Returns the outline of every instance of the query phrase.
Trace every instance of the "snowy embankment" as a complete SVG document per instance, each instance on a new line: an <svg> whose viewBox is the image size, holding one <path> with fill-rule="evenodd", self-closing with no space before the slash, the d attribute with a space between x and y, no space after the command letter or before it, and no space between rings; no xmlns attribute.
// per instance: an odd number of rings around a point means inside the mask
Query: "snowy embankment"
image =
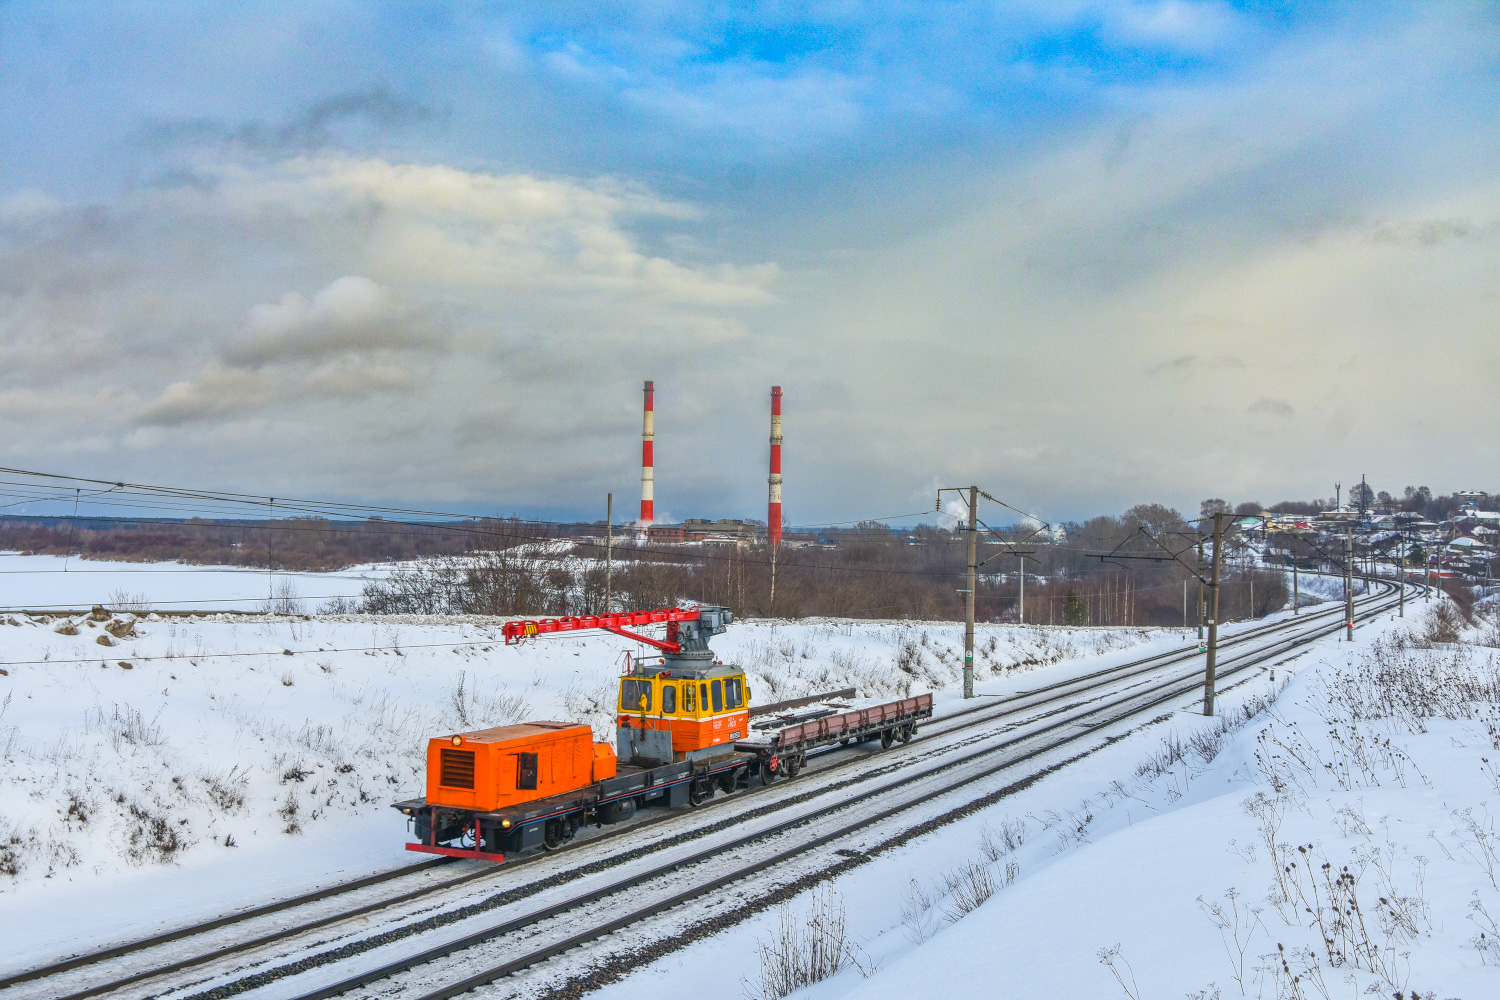
<svg viewBox="0 0 1500 1000"><path fill-rule="evenodd" d="M336 573L289 572L228 566L196 566L177 563L137 563L0 552L0 612L86 609L94 605L144 607L166 610L260 611L269 602L283 607L290 601L299 610L314 611L323 602L359 597L367 583L386 577L394 564L359 565Z"/></svg>
<svg viewBox="0 0 1500 1000"><path fill-rule="evenodd" d="M787 955L834 955L839 972L796 993L799 997L854 1000L926 994L937 983L947 997L1161 998L1485 997L1500 993L1500 654L1500 615L1492 608L1473 628L1454 627L1454 615L1420 604L1361 629L1352 645L1327 639L1281 669L1285 690L1267 707L1275 688L1264 677L1223 699L1223 722L1182 713L1140 731L983 812L874 859L820 889L668 957L602 992L624 997L649 984L672 995L689 995L709 985L699 969L740 978L750 997L781 995L770 981L796 965Z"/></svg>
<svg viewBox="0 0 1500 1000"><path fill-rule="evenodd" d="M0 899L8 899L0 930L22 955L119 936L122 924L133 935L413 860L404 850L405 822L388 803L422 793L425 740L434 735L531 719L559 718L589 721L601 737L612 738L615 683L625 652L642 655L638 645L601 632L504 646L495 620L407 616L139 618L103 621L0 615ZM754 704L849 686L877 696L935 689L941 704L953 702L961 675L962 627L951 623L812 621L738 623L713 643L721 658L747 667ZM1093 668L1184 642L1180 632L979 626L976 671L982 690L1001 692L1046 668L1050 675ZM65 938L36 915L56 915Z"/></svg>

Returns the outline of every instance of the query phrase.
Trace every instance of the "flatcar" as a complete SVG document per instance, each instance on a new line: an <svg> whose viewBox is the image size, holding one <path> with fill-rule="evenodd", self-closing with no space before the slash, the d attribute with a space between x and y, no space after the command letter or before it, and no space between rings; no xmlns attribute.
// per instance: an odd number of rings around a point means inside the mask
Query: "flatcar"
<svg viewBox="0 0 1500 1000"><path fill-rule="evenodd" d="M783 713L751 727L750 690L743 669L715 660L707 639L724 631L734 618L727 608L701 607L506 623L507 644L535 636L597 628L639 640L662 651L658 662L629 661L618 686L615 742L594 741L591 727L579 723L540 721L435 737L428 741L425 797L393 804L411 819L416 842L405 845L411 851L495 861L532 848L557 849L585 826L624 822L644 806L695 807L719 792L730 795L756 778L768 784L779 776L795 777L808 750L827 745L880 739L884 746L912 738L919 721L932 715L930 694L884 704L828 706ZM636 626L665 623L665 640L638 633Z"/></svg>

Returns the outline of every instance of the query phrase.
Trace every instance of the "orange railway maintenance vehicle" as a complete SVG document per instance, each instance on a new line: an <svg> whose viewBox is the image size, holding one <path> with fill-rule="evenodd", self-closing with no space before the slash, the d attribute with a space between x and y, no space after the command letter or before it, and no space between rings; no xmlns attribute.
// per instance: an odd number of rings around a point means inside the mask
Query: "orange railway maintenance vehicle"
<svg viewBox="0 0 1500 1000"><path fill-rule="evenodd" d="M644 806L696 807L720 790L729 795L756 776L767 785L778 776L796 777L810 749L879 739L884 747L909 740L933 709L930 693L886 703L852 704L853 690L752 709L744 670L715 660L707 639L724 631L734 618L726 607L695 607L512 622L502 626L507 645L540 636L601 628L660 649L659 663L630 660L619 682L615 743L595 742L589 725L541 721L436 737L429 741L425 797L393 804L412 821L417 842L407 844L407 850L501 862L506 855L538 847L556 850L583 828L623 822ZM665 623L666 637L660 640L633 629Z"/></svg>

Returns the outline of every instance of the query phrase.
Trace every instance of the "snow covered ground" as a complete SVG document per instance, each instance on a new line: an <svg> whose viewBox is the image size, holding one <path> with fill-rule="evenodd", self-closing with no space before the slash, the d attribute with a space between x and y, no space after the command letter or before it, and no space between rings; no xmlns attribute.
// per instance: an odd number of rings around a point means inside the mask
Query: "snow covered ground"
<svg viewBox="0 0 1500 1000"><path fill-rule="evenodd" d="M938 984L946 997L1160 998L1491 997L1500 988L1500 656L1500 622L1465 631L1462 643L1421 640L1421 615L1435 605L1417 603L1403 622L1388 616L1358 631L1354 644L1327 639L1278 669L1285 691L1261 712L1276 687L1265 676L1228 694L1220 715L1243 726L1234 730L1185 711L1122 740L972 817L874 858L821 888L662 959L600 992L603 997L690 996L738 979L749 997L761 996L762 953L773 956L788 933L802 936L797 952L810 955L814 911L843 916L847 963L843 972L796 992L797 997L852 1000L926 995Z"/></svg>
<svg viewBox="0 0 1500 1000"><path fill-rule="evenodd" d="M640 648L603 632L504 647L495 620L405 616L141 618L130 628L80 617L52 620L0 613L0 927L13 953L40 960L92 943L127 938L416 859L402 849L406 826L389 802L421 793L424 743L431 735L534 718L582 719L612 736L615 681L623 652ZM954 703L961 674L962 626L950 623L809 621L739 623L714 642L716 653L747 668L755 704L853 685L869 696L936 690L940 706ZM1182 645L1182 632L979 626L977 668L981 691L997 693L1033 682L1039 670L1054 678Z"/></svg>
<svg viewBox="0 0 1500 1000"><path fill-rule="evenodd" d="M146 563L85 560L80 558L0 552L0 611L85 609L95 605L148 604L155 610L198 609L257 611L273 596L299 601L311 612L322 602L338 597L359 597L366 582L383 577L390 570L384 565L362 566L335 573L287 573L236 567L193 566L176 563Z"/></svg>

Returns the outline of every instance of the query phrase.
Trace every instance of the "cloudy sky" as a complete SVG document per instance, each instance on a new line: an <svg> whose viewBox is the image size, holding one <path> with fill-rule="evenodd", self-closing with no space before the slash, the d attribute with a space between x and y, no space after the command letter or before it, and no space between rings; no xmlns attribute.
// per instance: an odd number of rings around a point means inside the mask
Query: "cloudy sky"
<svg viewBox="0 0 1500 1000"><path fill-rule="evenodd" d="M0 464L141 482L562 517L635 509L641 380L657 381L658 516L764 516L768 387L785 386L787 519L806 524L926 509L935 486L969 483L1055 520L1157 500L1191 508L1210 494L1237 500L1321 496L1367 472L1374 487L1500 488L1500 9L1492 4L1045 3L765 5L0 3Z"/></svg>

